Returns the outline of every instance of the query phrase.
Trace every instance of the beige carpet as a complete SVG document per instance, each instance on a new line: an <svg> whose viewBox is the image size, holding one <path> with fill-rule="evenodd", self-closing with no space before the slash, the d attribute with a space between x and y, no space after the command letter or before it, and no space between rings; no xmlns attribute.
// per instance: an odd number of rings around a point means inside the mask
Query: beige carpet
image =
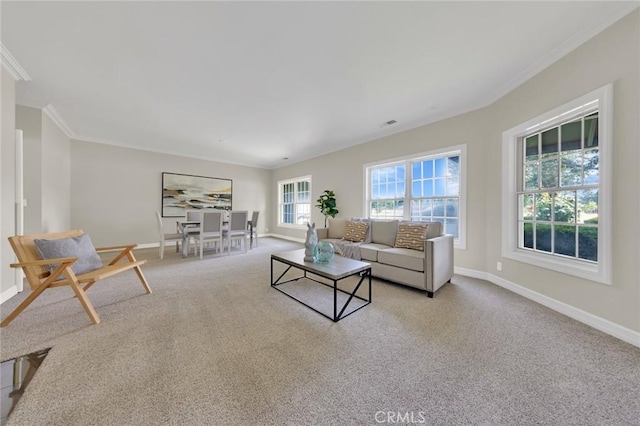
<svg viewBox="0 0 640 426"><path fill-rule="evenodd" d="M357 425L403 423L446 425L640 425L640 350L487 282L457 276L431 299L413 289L374 280L373 303L336 324L269 287L270 253L301 247L294 243L264 237L256 250L231 256L181 259L171 248L162 262L154 250L140 250L137 257L150 259L144 270L154 294L146 296L132 271L98 283L88 292L103 323L93 326L69 289L49 290L11 324L0 331L2 360L47 347L53 347L9 419L9 425ZM25 296L24 292L2 305L2 318Z"/></svg>

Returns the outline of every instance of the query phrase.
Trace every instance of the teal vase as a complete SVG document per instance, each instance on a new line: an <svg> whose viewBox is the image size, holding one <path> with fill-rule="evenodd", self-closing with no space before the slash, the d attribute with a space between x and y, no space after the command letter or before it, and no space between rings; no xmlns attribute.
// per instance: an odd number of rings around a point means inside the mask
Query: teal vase
<svg viewBox="0 0 640 426"><path fill-rule="evenodd" d="M324 241L320 241L314 248L314 257L316 262L323 263L329 263L334 256L335 251L333 246L331 243Z"/></svg>

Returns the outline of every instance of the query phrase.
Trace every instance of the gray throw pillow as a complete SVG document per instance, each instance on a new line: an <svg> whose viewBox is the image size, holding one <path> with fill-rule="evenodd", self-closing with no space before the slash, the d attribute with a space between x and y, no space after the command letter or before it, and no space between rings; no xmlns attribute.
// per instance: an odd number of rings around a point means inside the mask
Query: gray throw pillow
<svg viewBox="0 0 640 426"><path fill-rule="evenodd" d="M71 266L75 274L80 274L101 268L103 265L87 233L78 237L46 240L48 239L35 239L34 242L42 259L48 259L74 257L78 257L78 260ZM47 266L52 273L59 265L58 264L52 264Z"/></svg>

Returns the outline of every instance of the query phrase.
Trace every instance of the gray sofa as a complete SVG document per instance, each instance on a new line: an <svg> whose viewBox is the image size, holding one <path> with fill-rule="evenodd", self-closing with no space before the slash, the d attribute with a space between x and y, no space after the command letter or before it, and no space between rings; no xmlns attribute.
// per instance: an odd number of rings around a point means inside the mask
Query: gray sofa
<svg viewBox="0 0 640 426"><path fill-rule="evenodd" d="M397 231L400 223L405 223L397 220L370 220L366 237L363 242L350 242L343 239L349 219L335 218L329 218L327 228L319 228L317 232L319 240L324 240L334 243L337 252L352 258L358 258L371 264L373 276L426 291L428 297L433 297L434 293L451 279L453 275L453 235L442 235L442 225L437 222L428 222L426 237L424 241L424 251L408 248L399 248L395 247Z"/></svg>

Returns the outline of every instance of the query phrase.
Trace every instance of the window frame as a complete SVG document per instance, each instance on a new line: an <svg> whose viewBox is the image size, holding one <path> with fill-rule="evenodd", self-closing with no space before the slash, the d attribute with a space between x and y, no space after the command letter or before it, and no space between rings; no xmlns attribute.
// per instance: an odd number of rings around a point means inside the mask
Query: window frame
<svg viewBox="0 0 640 426"><path fill-rule="evenodd" d="M298 205L309 205L309 215L311 216L312 211L311 210L312 179L311 175L307 175L278 181L278 226L281 227L297 229L306 229L306 224L287 223L283 221L284 207L283 197L284 193L284 186L288 184L294 184L294 216L298 210ZM302 203L296 202L298 191L298 182L308 182L309 186L309 203Z"/></svg>
<svg viewBox="0 0 640 426"><path fill-rule="evenodd" d="M613 84L608 84L527 121L502 133L502 256L514 260L551 270L609 285L612 281L612 224L611 217L612 205L611 201L612 187L611 171L612 161L611 157L613 106ZM520 190L518 183L521 162L519 145L525 136L567 121L584 114L591 109L596 101L598 113L598 151L599 163L598 194L598 258L597 262L561 256L518 247L519 237L518 194Z"/></svg>
<svg viewBox="0 0 640 426"><path fill-rule="evenodd" d="M369 205L372 200L370 196L371 192L371 174L373 170L387 166L396 166L401 164L405 164L405 196L399 199L403 201L403 217L399 220L411 220L411 203L413 199L418 200L426 197L412 197L412 163L417 161L432 160L454 156L459 156L459 175L458 210L458 238L454 238L454 248L459 249L466 249L466 224L467 220L466 209L467 196L466 195L466 179L467 157L466 153L467 147L466 143L453 146L437 149L426 152L404 156L366 164L363 165L364 193L363 200L363 216L369 217ZM452 198L452 196L445 195L440 198Z"/></svg>

